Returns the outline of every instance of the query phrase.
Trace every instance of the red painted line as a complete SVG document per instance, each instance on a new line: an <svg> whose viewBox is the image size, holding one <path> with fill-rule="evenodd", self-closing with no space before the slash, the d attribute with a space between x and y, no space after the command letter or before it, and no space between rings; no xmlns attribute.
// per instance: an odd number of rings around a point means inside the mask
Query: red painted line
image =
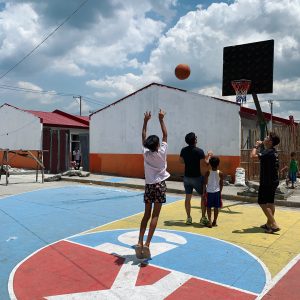
<svg viewBox="0 0 300 300"><path fill-rule="evenodd" d="M275 300L280 300L284 299L293 300L299 300L300 298L300 261L298 261L283 277L279 280L271 290L267 292L265 296L261 299L266 300L270 299Z"/></svg>
<svg viewBox="0 0 300 300"><path fill-rule="evenodd" d="M24 300L43 299L48 296L99 290L110 289L125 259L117 257L89 248L64 241L61 241L41 250L20 265L15 274L13 283L15 295L17 299Z"/></svg>
<svg viewBox="0 0 300 300"><path fill-rule="evenodd" d="M193 278L189 280L178 289L165 299L169 300L196 299L223 300L252 300L256 298L256 295L248 294L238 290L232 289L220 285L197 279Z"/></svg>
<svg viewBox="0 0 300 300"><path fill-rule="evenodd" d="M151 285L155 283L170 273L170 271L158 268L149 265L145 266L147 265L143 266L141 266L136 283L136 286Z"/></svg>

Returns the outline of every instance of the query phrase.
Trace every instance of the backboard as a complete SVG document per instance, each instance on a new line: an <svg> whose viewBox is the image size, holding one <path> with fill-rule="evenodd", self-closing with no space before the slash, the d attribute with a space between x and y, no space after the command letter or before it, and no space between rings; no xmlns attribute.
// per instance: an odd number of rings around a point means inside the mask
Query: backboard
<svg viewBox="0 0 300 300"><path fill-rule="evenodd" d="M231 81L233 80L246 79L251 80L251 85L248 94L254 93L258 94L265 93L273 93L273 77L274 55L274 40L268 40L259 42L245 44L232 46L224 47L223 52L223 72L222 95L225 96L236 95L235 91L232 86Z"/></svg>

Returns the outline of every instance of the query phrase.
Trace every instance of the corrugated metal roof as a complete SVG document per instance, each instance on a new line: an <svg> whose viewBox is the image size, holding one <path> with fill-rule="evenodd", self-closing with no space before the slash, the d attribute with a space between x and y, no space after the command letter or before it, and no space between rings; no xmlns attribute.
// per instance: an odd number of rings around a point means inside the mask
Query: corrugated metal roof
<svg viewBox="0 0 300 300"><path fill-rule="evenodd" d="M241 115L245 117L248 115L255 116L257 115L257 110L241 106L240 111ZM292 122L288 119L283 118L272 115L272 120L286 125L290 125L291 123ZM271 114L269 113L263 112L263 114L266 120L270 121L271 119Z"/></svg>
<svg viewBox="0 0 300 300"><path fill-rule="evenodd" d="M55 110L52 112L48 112L29 110L22 109L11 105L7 103L2 104L0 108L4 106L9 106L22 111L33 114L34 115L39 118L40 118L41 122L42 123L47 126L60 127L78 128L87 129L89 128L89 116L79 116L67 113L60 110Z"/></svg>
<svg viewBox="0 0 300 300"><path fill-rule="evenodd" d="M29 110L24 110L40 118L42 123L47 126L60 127L79 128L88 129L89 127L89 120L85 120L82 118L59 111L49 112L48 112Z"/></svg>

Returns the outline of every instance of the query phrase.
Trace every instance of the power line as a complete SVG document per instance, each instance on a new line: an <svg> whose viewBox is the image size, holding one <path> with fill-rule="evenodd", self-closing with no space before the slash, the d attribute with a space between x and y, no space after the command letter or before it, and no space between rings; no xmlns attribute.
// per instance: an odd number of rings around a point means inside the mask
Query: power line
<svg viewBox="0 0 300 300"><path fill-rule="evenodd" d="M40 94L46 94L54 96L58 96L71 97L77 96L78 94L71 93L57 92L53 91L37 90L25 88L18 87L14 86L6 85L0 85L0 89L4 89L13 91L29 93ZM96 100L92 98L86 96L82 96L85 101L90 103L92 104L105 106L109 104L100 100Z"/></svg>
<svg viewBox="0 0 300 300"><path fill-rule="evenodd" d="M281 99L277 100L274 99L271 101L276 102L299 102L300 100L300 99L283 99L279 100ZM260 100L259 102L261 103L262 102L267 102L270 100ZM254 103L254 101L247 101L247 103Z"/></svg>
<svg viewBox="0 0 300 300"><path fill-rule="evenodd" d="M3 74L0 76L0 80L3 78L20 64L26 59L36 50L47 40L53 35L54 35L56 31L60 28L75 14L81 9L81 7L85 5L89 0L86 0L82 2L70 15L58 26L49 34L36 46L19 61L9 69Z"/></svg>

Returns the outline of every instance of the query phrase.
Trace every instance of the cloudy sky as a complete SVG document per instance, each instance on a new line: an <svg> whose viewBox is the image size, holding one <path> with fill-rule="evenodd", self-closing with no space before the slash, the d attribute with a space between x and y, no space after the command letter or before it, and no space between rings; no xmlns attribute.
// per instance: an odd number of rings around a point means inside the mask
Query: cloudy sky
<svg viewBox="0 0 300 300"><path fill-rule="evenodd" d="M223 47L272 39L275 41L274 74L273 94L259 94L262 109L269 112L270 108L267 100L274 100L273 110L275 115L287 117L291 114L300 121L300 9L300 0L232 0L226 1L194 0L57 0L0 0L0 105L5 102L22 108L47 111L59 109L72 113L80 114L78 100L72 96L82 95L84 116L153 82L160 83L207 95L221 98L223 54ZM190 64L191 76L186 80L180 81L174 75L174 67L180 63ZM253 108L252 97L248 95L249 107ZM226 98L234 101L233 97Z"/></svg>

